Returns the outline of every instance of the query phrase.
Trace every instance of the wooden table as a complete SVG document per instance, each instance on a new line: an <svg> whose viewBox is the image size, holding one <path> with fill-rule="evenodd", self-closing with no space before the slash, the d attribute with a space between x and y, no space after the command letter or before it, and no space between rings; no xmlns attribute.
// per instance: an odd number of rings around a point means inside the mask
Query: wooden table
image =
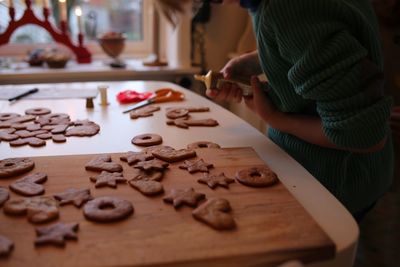
<svg viewBox="0 0 400 267"><path fill-rule="evenodd" d="M351 216L339 202L313 177L288 155L258 131L236 116L208 100L173 84L160 82L136 82L109 82L109 106L99 106L100 99L96 99L94 109L86 109L84 100L22 100L12 104L5 101L0 101L0 112L16 112L21 113L28 108L37 107L48 107L54 112L62 112L70 114L73 119L89 119L99 123L101 127L101 133L90 138L69 138L65 144L56 144L48 141L46 146L41 148L22 147L12 148L5 142L0 143L0 158L24 156L47 156L107 153L117 153L138 149L129 144L132 137L138 134L151 132L163 135L164 143L177 148L181 148L186 144L201 140L210 140L224 147L251 147L257 152L258 156L276 172L282 183L335 243L336 247L336 254L333 260L315 263L311 266L352 266L352 263L358 236L358 228ZM139 91L154 90L163 87L170 87L184 92L186 96L186 102L178 105L205 106L210 107L212 116L219 121L220 126L212 128L200 127L193 130L187 130L165 125L165 117L163 112L155 115L152 119L141 119L133 121L121 113L126 107L118 104L115 100L116 92L127 89L134 89ZM96 87L99 83L70 83L65 85L65 89L76 90L83 87ZM176 106L178 103L166 103L161 107Z"/></svg>

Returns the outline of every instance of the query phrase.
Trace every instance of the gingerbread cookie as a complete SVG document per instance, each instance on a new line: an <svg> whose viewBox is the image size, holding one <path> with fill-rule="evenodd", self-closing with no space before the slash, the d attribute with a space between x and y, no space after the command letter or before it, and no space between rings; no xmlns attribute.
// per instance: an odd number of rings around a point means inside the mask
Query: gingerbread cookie
<svg viewBox="0 0 400 267"><path fill-rule="evenodd" d="M52 134L50 133L45 133L37 135L36 136L36 137L44 140L50 139L52 138Z"/></svg>
<svg viewBox="0 0 400 267"><path fill-rule="evenodd" d="M29 171L34 168L34 163L31 159L27 158L6 158L8 159L0 160L0 178L5 178L15 176Z"/></svg>
<svg viewBox="0 0 400 267"><path fill-rule="evenodd" d="M191 158L196 156L196 152L194 150L184 149L176 150L173 148L167 146L165 147L161 147L160 145L160 147L153 149L151 153L155 157L162 160L166 161L170 163L177 162L186 159Z"/></svg>
<svg viewBox="0 0 400 267"><path fill-rule="evenodd" d="M49 114L51 113L51 110L47 108L33 108L25 110L25 114L28 115L33 115L37 116Z"/></svg>
<svg viewBox="0 0 400 267"><path fill-rule="evenodd" d="M64 135L60 134L53 134L51 137L53 141L53 142L57 143L61 143L66 142L66 137Z"/></svg>
<svg viewBox="0 0 400 267"><path fill-rule="evenodd" d="M13 133L15 134L22 138L36 137L35 136L37 135L47 133L47 130L44 130L40 129L42 130L33 131L23 130L19 130Z"/></svg>
<svg viewBox="0 0 400 267"><path fill-rule="evenodd" d="M198 202L203 199L205 198L205 194L195 192L193 188L189 188L185 189L171 189L170 193L162 199L165 201L163 202L170 203L176 208L180 207L181 205L185 204L191 207L196 207Z"/></svg>
<svg viewBox="0 0 400 267"><path fill-rule="evenodd" d="M72 204L79 208L85 203L88 201L93 199L92 197L89 189L78 189L70 188L72 189L68 189L61 193L54 195L54 198L59 201L59 202L61 206L63 205Z"/></svg>
<svg viewBox="0 0 400 267"><path fill-rule="evenodd" d="M265 166L261 167L253 167L241 170L236 173L236 179L241 183L248 186L253 187L266 187L274 184L278 182L278 179L276 174L269 168Z"/></svg>
<svg viewBox="0 0 400 267"><path fill-rule="evenodd" d="M213 164L204 162L204 160L202 159L196 159L194 160L185 160L182 165L179 166L179 168L188 170L189 173L202 172L208 172L210 167L211 169L213 166Z"/></svg>
<svg viewBox="0 0 400 267"><path fill-rule="evenodd" d="M95 177L90 177L90 180L94 182L95 182L95 186L96 188L108 186L109 187L115 188L117 187L117 183L125 183L126 181L126 179L124 178L122 173L118 172L112 172L102 171L101 174Z"/></svg>
<svg viewBox="0 0 400 267"><path fill-rule="evenodd" d="M162 171L166 169L169 165L168 163L161 161L157 159L152 159L154 160L151 160L139 162L135 165L134 164L134 168L140 169L146 171L146 172L155 171Z"/></svg>
<svg viewBox="0 0 400 267"><path fill-rule="evenodd" d="M15 140L19 138L19 135L15 134L16 129L12 128L6 128L8 129L0 130L0 141L11 141Z"/></svg>
<svg viewBox="0 0 400 267"><path fill-rule="evenodd" d="M205 173L203 177L197 180L200 184L201 183L208 185L208 186L213 189L217 187L217 186L221 186L227 188L229 188L229 184L232 183L234 183L235 180L231 178L225 176L223 172L219 174L218 175Z"/></svg>
<svg viewBox="0 0 400 267"><path fill-rule="evenodd" d="M149 146L158 145L162 143L162 138L160 135L154 134L143 134L136 136L131 140L132 144L134 144L140 146Z"/></svg>
<svg viewBox="0 0 400 267"><path fill-rule="evenodd" d="M121 156L120 158L122 161L126 161L129 165L133 165L137 163L137 162L150 160L154 158L152 155L145 152L135 152L129 151Z"/></svg>
<svg viewBox="0 0 400 267"><path fill-rule="evenodd" d="M85 166L85 170L98 171L118 172L122 172L123 169L121 165L112 161L110 155L99 155L90 160Z"/></svg>
<svg viewBox="0 0 400 267"><path fill-rule="evenodd" d="M76 233L79 227L79 223L57 223L52 225L40 227L37 227L36 230L37 237L35 241L35 245L48 245L65 246L65 240L77 240L77 235Z"/></svg>
<svg viewBox="0 0 400 267"><path fill-rule="evenodd" d="M199 141L187 145L187 149L191 149L208 148L219 148L221 147L217 144L212 142L206 141Z"/></svg>
<svg viewBox="0 0 400 267"><path fill-rule="evenodd" d="M178 118L178 119L167 121L167 124L170 125L174 125L180 128L188 129L190 126L199 126L212 127L217 126L219 125L217 121L213 119L198 119L182 118Z"/></svg>
<svg viewBox="0 0 400 267"><path fill-rule="evenodd" d="M211 198L194 210L193 210L192 214L194 218L202 222L203 222L217 230L229 230L235 228L236 226L235 222L232 216L228 212L232 210L229 203L226 199L218 198Z"/></svg>
<svg viewBox="0 0 400 267"><path fill-rule="evenodd" d="M134 210L133 206L129 201L114 197L102 196L104 197L99 197L94 199L90 201L85 204L83 212L85 217L89 220L99 222L111 222L121 220L126 218L133 214Z"/></svg>
<svg viewBox="0 0 400 267"><path fill-rule="evenodd" d="M14 247L14 243L12 241L5 237L0 235L0 258L5 257L7 257L12 251Z"/></svg>
<svg viewBox="0 0 400 267"><path fill-rule="evenodd" d="M62 113L53 113L38 117L35 121L37 123L41 125L42 127L47 126L62 124L71 125L72 123L68 114ZM53 128L45 128L50 130Z"/></svg>
<svg viewBox="0 0 400 267"><path fill-rule="evenodd" d="M27 215L28 220L32 223L42 223L50 221L58 218L59 214L57 204L55 200L49 197L42 196L38 197L35 197L23 199L17 199L9 200L4 206L4 212L9 215L19 216L20 215Z"/></svg>
<svg viewBox="0 0 400 267"><path fill-rule="evenodd" d="M100 126L97 124L91 121L87 120L82 120L84 121L75 121L74 123L74 127L68 128L65 133L65 136L81 136L79 137L88 136L92 136L97 134L100 130Z"/></svg>
<svg viewBox="0 0 400 267"><path fill-rule="evenodd" d="M139 180L150 181L161 181L163 176L163 171L156 170L152 170L146 171L138 169L134 169L134 174L130 177L133 177L129 180L137 181Z"/></svg>
<svg viewBox="0 0 400 267"><path fill-rule="evenodd" d="M15 124L19 124L27 122L34 120L35 120L36 116L30 115L23 115L25 116L21 116L15 117L9 120L0 121L0 128L9 128L13 125Z"/></svg>
<svg viewBox="0 0 400 267"><path fill-rule="evenodd" d="M146 117L153 116L153 113L161 109L160 108L159 106L152 105L148 105L150 106L147 106L134 110L129 113L131 119L136 119L140 117Z"/></svg>
<svg viewBox="0 0 400 267"><path fill-rule="evenodd" d="M9 198L9 193L7 189L3 187L0 186L0 208Z"/></svg>
<svg viewBox="0 0 400 267"><path fill-rule="evenodd" d="M36 131L41 130L41 125L36 123L32 123L25 125L25 129L28 131Z"/></svg>
<svg viewBox="0 0 400 267"><path fill-rule="evenodd" d="M11 128L13 128L17 130L20 130L27 129L27 125L29 124L21 123L15 123L11 125Z"/></svg>
<svg viewBox="0 0 400 267"><path fill-rule="evenodd" d="M69 126L70 125L64 124L58 124L53 127L53 129L51 129L51 133L55 135L65 133L65 132Z"/></svg>
<svg viewBox="0 0 400 267"><path fill-rule="evenodd" d="M163 193L164 191L162 184L160 182L151 180L130 180L129 183L132 187L136 189L143 194L149 196L157 195Z"/></svg>
<svg viewBox="0 0 400 267"><path fill-rule="evenodd" d="M161 161L157 159L152 159L154 160L151 160L139 162L135 165L134 164L134 168L143 169L141 170L148 171L157 170L162 171L168 167L169 165L168 163Z"/></svg>
<svg viewBox="0 0 400 267"><path fill-rule="evenodd" d="M0 121L5 121L14 119L21 116L20 114L14 113L0 113Z"/></svg>
<svg viewBox="0 0 400 267"><path fill-rule="evenodd" d="M144 148L143 152L147 153L152 155L153 152L159 150L173 150L175 149L169 146L159 145L154 145L156 146L151 146Z"/></svg>
<svg viewBox="0 0 400 267"><path fill-rule="evenodd" d="M14 147L18 146L29 145L33 147L38 147L46 145L46 144L45 140L35 137L26 137L28 138L23 138L12 141L8 144L11 146L15 146Z"/></svg>
<svg viewBox="0 0 400 267"><path fill-rule="evenodd" d="M18 194L25 196L35 196L40 195L44 193L44 188L41 184L45 182L47 179L47 174L43 173L34 173L17 180L9 186L12 191Z"/></svg>
<svg viewBox="0 0 400 267"><path fill-rule="evenodd" d="M207 107L171 107L173 108L168 108L166 114L167 118L171 119L184 118L188 116L190 112L204 112L209 111L209 108Z"/></svg>

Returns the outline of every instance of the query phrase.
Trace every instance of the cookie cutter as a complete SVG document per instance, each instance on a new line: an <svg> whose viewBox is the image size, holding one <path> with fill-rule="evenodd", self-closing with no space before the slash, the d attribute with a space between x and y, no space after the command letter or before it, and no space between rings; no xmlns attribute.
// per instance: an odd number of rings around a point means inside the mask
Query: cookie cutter
<svg viewBox="0 0 400 267"><path fill-rule="evenodd" d="M250 85L249 81L247 82L243 80L235 79L226 79L224 78L222 73L213 72L211 69L206 75L201 75L195 74L194 77L195 80L202 81L205 85L207 89L207 90L212 89L219 89L222 84L227 83L233 83L237 85L238 87L242 89L242 92L243 96L249 97L253 94L251 85Z"/></svg>

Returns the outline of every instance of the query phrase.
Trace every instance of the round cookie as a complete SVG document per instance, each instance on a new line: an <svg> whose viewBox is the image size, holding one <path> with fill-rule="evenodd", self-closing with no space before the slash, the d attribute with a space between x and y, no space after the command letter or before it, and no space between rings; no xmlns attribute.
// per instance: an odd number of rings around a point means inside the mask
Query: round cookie
<svg viewBox="0 0 400 267"><path fill-rule="evenodd" d="M15 118L20 117L20 114L14 113L0 113L0 121L5 121L10 120Z"/></svg>
<svg viewBox="0 0 400 267"><path fill-rule="evenodd" d="M5 178L15 176L29 171L34 168L34 163L31 159L27 158L6 158L8 159L0 160L0 178Z"/></svg>
<svg viewBox="0 0 400 267"><path fill-rule="evenodd" d="M39 116L49 114L51 113L51 110L47 108L42 108L38 107L40 108L35 108L27 109L25 112L26 115L32 115Z"/></svg>
<svg viewBox="0 0 400 267"><path fill-rule="evenodd" d="M136 145L141 146L149 146L158 145L162 143L162 138L160 135L156 134L143 134L134 137L131 142Z"/></svg>
<svg viewBox="0 0 400 267"><path fill-rule="evenodd" d="M206 141L199 141L187 145L187 149L191 149L206 148L219 148L221 147L217 144L212 142Z"/></svg>
<svg viewBox="0 0 400 267"><path fill-rule="evenodd" d="M92 200L86 203L83 210L85 217L89 220L99 222L111 222L124 219L133 214L134 210L133 206L129 201L114 197L102 196L104 197L99 197Z"/></svg>
<svg viewBox="0 0 400 267"><path fill-rule="evenodd" d="M266 187L275 184L278 180L277 176L272 170L265 166L263 167L253 167L241 170L236 173L236 179L241 183L248 186L253 187Z"/></svg>
<svg viewBox="0 0 400 267"><path fill-rule="evenodd" d="M175 108L168 110L166 113L166 117L170 119L175 119L185 117L189 115L189 110L186 108Z"/></svg>

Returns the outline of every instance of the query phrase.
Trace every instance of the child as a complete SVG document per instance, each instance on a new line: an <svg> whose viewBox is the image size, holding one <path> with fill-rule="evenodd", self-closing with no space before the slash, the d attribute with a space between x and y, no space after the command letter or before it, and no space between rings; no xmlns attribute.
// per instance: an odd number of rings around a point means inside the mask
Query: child
<svg viewBox="0 0 400 267"><path fill-rule="evenodd" d="M224 0L223 3L235 3L248 8L252 17L257 43L258 50L230 60L221 71L226 78L233 78L237 75L246 76L252 81L253 97L244 99L247 106L270 125L268 137L300 163L346 206L356 220L360 220L389 187L392 179L393 165L393 148L388 120L391 108L391 98L383 96L383 65L376 18L369 0ZM243 97L240 89L232 84L226 83L219 88L206 92L208 96L217 100L241 101ZM262 86L256 75L263 73L268 77L268 84Z"/></svg>

